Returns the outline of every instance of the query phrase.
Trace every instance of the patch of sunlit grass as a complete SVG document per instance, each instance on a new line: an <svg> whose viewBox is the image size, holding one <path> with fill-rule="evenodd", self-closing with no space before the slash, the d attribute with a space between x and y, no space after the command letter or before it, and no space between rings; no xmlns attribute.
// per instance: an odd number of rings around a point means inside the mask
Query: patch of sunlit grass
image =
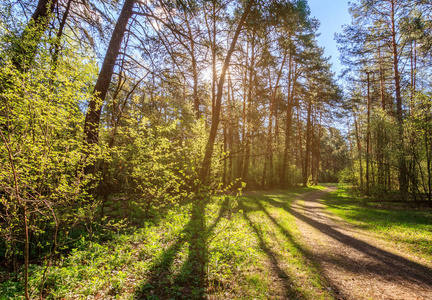
<svg viewBox="0 0 432 300"><path fill-rule="evenodd" d="M415 210L407 208L403 210L399 209L385 209L366 206L363 198L352 194L348 187L341 187L336 191L331 193L323 200L330 211L347 221L364 230L369 230L378 234L384 239L395 242L401 246L407 248L412 252L430 260L432 259L432 212L429 210Z"/></svg>
<svg viewBox="0 0 432 300"><path fill-rule="evenodd" d="M255 269L249 277L259 293L253 296L259 299L290 298L315 299L332 299L321 278L318 266L309 259L307 249L299 242L300 234L296 226L296 221L290 212L290 203L304 193L324 188L323 187L301 188L287 191L265 192L241 198L241 203L244 210L244 216L260 242L258 251L260 258L255 265ZM268 276L259 276L265 272L269 272Z"/></svg>
<svg viewBox="0 0 432 300"><path fill-rule="evenodd" d="M38 298L41 293L44 298L63 299L131 299L135 298L156 299L186 298L193 299L204 296L210 299L273 299L281 298L324 299L331 298L321 282L318 269L307 257L307 252L298 241L299 235L294 217L290 213L290 203L302 194L319 189L315 187L280 191L255 193L238 199L231 197L216 197L207 205L204 220L206 231L198 233L206 244L206 286L204 290L195 284L198 276L192 272L197 262L192 254L195 247L192 237L196 229L191 219L192 204L171 208L156 222L147 222L140 228L129 228L125 231L112 233L108 239L82 239L72 251L66 254L49 269L42 293L40 289L45 266L31 265L30 272L30 289L32 298ZM21 277L19 281L9 280L0 284L0 299L22 299L23 287Z"/></svg>

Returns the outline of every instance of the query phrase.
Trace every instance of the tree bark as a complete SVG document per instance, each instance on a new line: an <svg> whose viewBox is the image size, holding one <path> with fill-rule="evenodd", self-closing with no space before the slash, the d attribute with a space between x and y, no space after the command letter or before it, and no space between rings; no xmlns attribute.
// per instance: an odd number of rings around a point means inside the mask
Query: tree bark
<svg viewBox="0 0 432 300"><path fill-rule="evenodd" d="M367 76L367 126L366 147L366 194L369 195L370 183L370 172L369 168L370 164L370 138L371 134L370 129L370 111L371 107L370 100L370 74L368 71Z"/></svg>
<svg viewBox="0 0 432 300"><path fill-rule="evenodd" d="M297 108L297 118L298 136L298 153L300 157L300 160L299 160L301 168L302 174L306 173L305 172L305 165L303 151L302 132L301 124L300 111L300 105L298 105Z"/></svg>
<svg viewBox="0 0 432 300"><path fill-rule="evenodd" d="M320 171L321 153L321 149L322 131L323 131L322 128L323 128L322 123L322 109L320 112L319 125L318 123L319 129L318 128L317 146L316 161L315 180L315 185L318 185L319 181Z"/></svg>
<svg viewBox="0 0 432 300"><path fill-rule="evenodd" d="M312 104L312 100L308 98L307 117L306 137L305 158L305 163L303 175L303 187L306 187L308 179L309 171L310 149L311 145L311 122Z"/></svg>
<svg viewBox="0 0 432 300"><path fill-rule="evenodd" d="M399 166L399 188L402 193L406 193L408 189L407 180L405 154L404 148L403 123L403 114L402 101L400 81L399 65L398 48L396 38L395 10L395 0L391 0L391 30L393 59L394 79L396 96L397 114L398 128L400 143L401 151L398 162Z"/></svg>
<svg viewBox="0 0 432 300"><path fill-rule="evenodd" d="M288 163L290 142L291 131L292 121L292 104L294 96L295 88L295 84L293 78L292 80L293 57L291 49L289 54L288 75L288 84L287 107L286 111L285 134L285 143L283 157L283 161L280 172L280 177L279 184L281 188L285 188L288 186L286 180L286 175L288 167Z"/></svg>
<svg viewBox="0 0 432 300"><path fill-rule="evenodd" d="M385 187L385 176L384 153L384 143L385 129L383 125L378 130L377 150L378 168L378 184ZM384 73L382 63L381 51L381 47L378 46L379 54L379 61L380 83L380 88L381 106L383 111L386 112L386 106L384 94Z"/></svg>
<svg viewBox="0 0 432 300"><path fill-rule="evenodd" d="M250 158L253 129L252 128L252 97L254 88L255 70L254 71L255 63L255 36L256 35L252 34L251 49L251 56L249 70L249 77L247 98L247 102L246 125L246 135L245 154L242 173L241 177L243 181L247 181L248 170Z"/></svg>
<svg viewBox="0 0 432 300"><path fill-rule="evenodd" d="M360 176L360 188L363 189L363 168L362 163L361 146L361 142L359 132L359 128L357 120L355 113L354 114L355 132L357 143L358 154L359 158Z"/></svg>
<svg viewBox="0 0 432 300"><path fill-rule="evenodd" d="M114 72L114 68L126 30L127 25L133 13L133 7L135 3L135 0L126 0L123 7L113 32L95 87L94 86L93 96L90 101L88 110L86 115L84 127L84 141L85 145L90 146L99 143L99 128L102 106L104 101ZM86 173L94 172L87 167Z"/></svg>
<svg viewBox="0 0 432 300"><path fill-rule="evenodd" d="M246 19L249 14L254 3L254 0L250 0L247 4L245 9L238 24L229 49L226 56L219 81L217 87L217 91L214 109L212 116L210 132L208 140L206 145L204 157L201 166L200 174L200 178L202 182L207 183L210 175L211 161L213 153L214 148L214 144L216 139L218 127L220 121L220 117L221 105L223 93L223 88L227 71L230 63L231 57L234 52L237 41Z"/></svg>
<svg viewBox="0 0 432 300"><path fill-rule="evenodd" d="M60 23L59 28L56 35L56 40L54 48L53 59L53 73L54 73L57 67L58 59L60 53L60 49L61 37L62 37L64 28L69 14L72 1L73 0L68 0L64 14Z"/></svg>

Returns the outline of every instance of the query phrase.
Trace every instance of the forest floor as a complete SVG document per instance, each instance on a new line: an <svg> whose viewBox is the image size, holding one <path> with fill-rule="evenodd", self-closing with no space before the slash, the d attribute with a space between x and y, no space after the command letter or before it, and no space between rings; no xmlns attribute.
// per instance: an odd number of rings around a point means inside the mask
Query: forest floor
<svg viewBox="0 0 432 300"><path fill-rule="evenodd" d="M336 299L432 299L432 262L429 255L418 255L402 243L398 243L391 237L391 231L386 236L379 230L365 230L346 221L325 209L329 199L326 194L336 190L333 186L326 190L309 193L302 199L294 201L291 207L303 240L313 257L313 260L320 265L323 276L334 292Z"/></svg>
<svg viewBox="0 0 432 300"><path fill-rule="evenodd" d="M83 236L75 246L58 260L45 272L44 265L31 263L29 277L31 299L204 299L345 299L432 299L432 211L426 210L376 206L366 202L364 197L356 197L345 187L319 186L285 190L250 192L240 197L214 196L205 208L205 231L201 232L202 243L196 243L196 225L193 217L194 203L177 204L154 215L153 219L144 219L137 214L134 225L120 222L116 230L99 229L89 237ZM5 271L0 270L0 299L23 299L23 286L22 273L16 279ZM204 288L198 283L195 271L197 264L197 249L201 244L206 252L206 284ZM114 202L106 214L122 210L124 203Z"/></svg>

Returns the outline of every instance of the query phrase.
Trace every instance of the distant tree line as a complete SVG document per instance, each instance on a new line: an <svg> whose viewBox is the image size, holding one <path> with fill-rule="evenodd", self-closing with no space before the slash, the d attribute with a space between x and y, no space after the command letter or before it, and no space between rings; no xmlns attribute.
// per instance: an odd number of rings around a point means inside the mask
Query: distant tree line
<svg viewBox="0 0 432 300"><path fill-rule="evenodd" d="M343 33L337 36L343 61L347 66L345 74L348 93L345 104L353 112L350 127L351 157L353 164L351 171L351 181L359 185L366 194L385 194L398 189L405 200L432 200L432 154L430 66L432 61L430 55L431 43L432 7L429 1L361 0L351 4L352 23L344 27Z"/></svg>

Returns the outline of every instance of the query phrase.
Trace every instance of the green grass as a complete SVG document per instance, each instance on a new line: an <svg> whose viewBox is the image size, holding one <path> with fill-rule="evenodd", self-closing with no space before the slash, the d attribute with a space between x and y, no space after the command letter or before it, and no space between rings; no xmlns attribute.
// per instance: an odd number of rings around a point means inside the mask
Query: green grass
<svg viewBox="0 0 432 300"><path fill-rule="evenodd" d="M417 210L407 207L402 208L399 206L382 208L366 202L362 196L354 195L349 187L345 186L340 186L337 191L328 194L324 201L330 211L347 221L362 229L374 232L387 240L396 242L398 245L407 249L413 253L431 261L432 259L432 211L429 209Z"/></svg>
<svg viewBox="0 0 432 300"><path fill-rule="evenodd" d="M147 222L140 228L129 227L122 231L100 234L105 238L81 239L73 250L56 262L49 270L42 293L45 299L198 299L204 297L211 299L273 299L283 297L295 299L328 299L332 298L320 276L319 268L310 261L307 249L298 242L299 236L294 217L290 213L290 203L300 194L322 188L312 188L284 191L252 193L238 198L232 197L214 197L206 207L205 216L206 230L198 235L205 241L206 257L206 286L202 290L195 273L197 256L193 254L199 246L192 237L196 234L196 224L192 220L192 204L173 207L155 221ZM0 284L0 299L23 299L23 282L21 274L17 281L10 279ZM30 272L30 290L32 298L39 298L44 266L32 264Z"/></svg>
<svg viewBox="0 0 432 300"><path fill-rule="evenodd" d="M254 231L259 240L258 259L255 263L253 272L249 279L250 283L255 285L255 289L258 293L254 297L260 299L278 299L282 298L295 299L332 299L332 295L326 288L326 282L321 278L319 267L310 260L310 255L306 247L299 242L300 234L296 226L296 219L290 212L290 204L300 194L324 188L322 187L306 188L268 193L258 193L244 197L240 200L240 207L243 211L244 218L248 221L249 225ZM283 278L282 293L276 294L270 292L275 290L272 286L275 279L275 272L277 277ZM274 271L272 277L268 273L269 267ZM257 273L262 275L256 277Z"/></svg>

